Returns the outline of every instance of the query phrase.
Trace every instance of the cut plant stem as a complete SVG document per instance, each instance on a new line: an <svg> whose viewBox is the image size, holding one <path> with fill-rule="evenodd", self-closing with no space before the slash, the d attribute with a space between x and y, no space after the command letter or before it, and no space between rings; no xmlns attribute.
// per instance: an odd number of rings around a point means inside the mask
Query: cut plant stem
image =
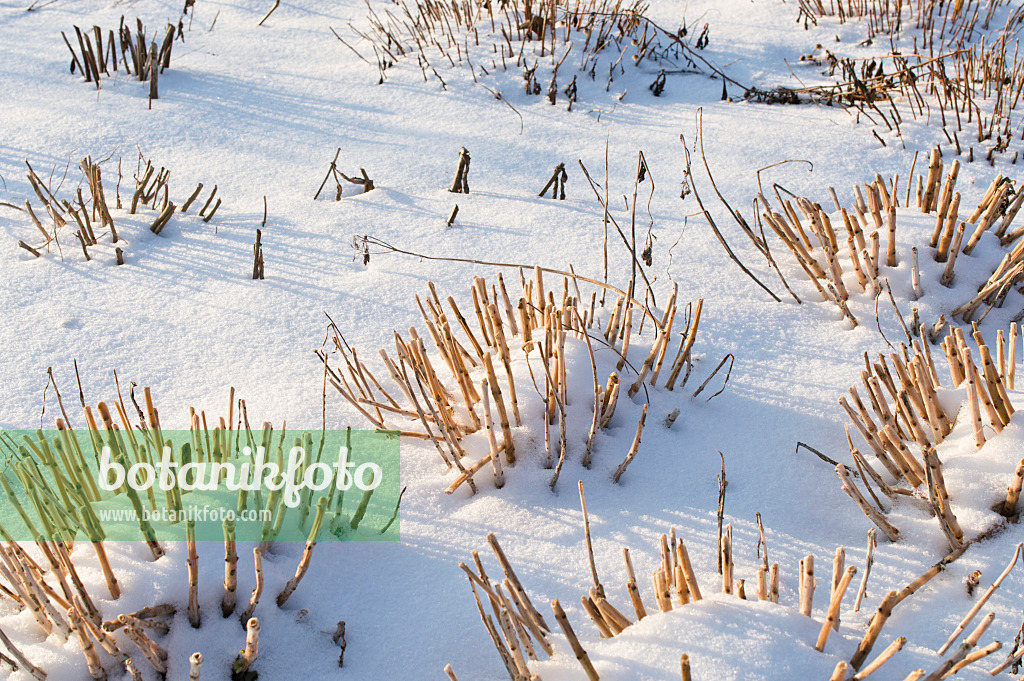
<svg viewBox="0 0 1024 681"><path fill-rule="evenodd" d="M571 626L565 613L557 599L550 603L556 620L566 637L574 654L590 681L599 681L599 676L592 663L587 653L580 644L579 640Z"/></svg>

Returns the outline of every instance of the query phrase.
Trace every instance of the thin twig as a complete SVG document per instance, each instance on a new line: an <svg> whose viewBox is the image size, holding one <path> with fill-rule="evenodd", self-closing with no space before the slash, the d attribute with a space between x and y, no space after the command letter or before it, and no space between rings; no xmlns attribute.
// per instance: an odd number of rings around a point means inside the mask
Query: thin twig
<svg viewBox="0 0 1024 681"><path fill-rule="evenodd" d="M753 280L758 286L769 294L775 302L781 302L781 299L757 278L738 258L733 252L722 235L710 214L704 206L700 198L695 185L697 183L693 183L693 193L701 210L709 224L712 228L716 237L727 253L731 260L735 262L747 276ZM690 176L691 166L690 153L685 141L684 135L680 134L680 140L683 146L685 155L686 171L687 175Z"/></svg>

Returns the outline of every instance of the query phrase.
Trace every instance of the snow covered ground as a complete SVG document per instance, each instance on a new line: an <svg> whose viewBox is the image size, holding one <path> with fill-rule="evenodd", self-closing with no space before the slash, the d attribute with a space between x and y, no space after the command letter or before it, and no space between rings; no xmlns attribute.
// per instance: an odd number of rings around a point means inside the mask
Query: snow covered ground
<svg viewBox="0 0 1024 681"><path fill-rule="evenodd" d="M935 520L908 502L891 516L906 536L898 543L879 542L864 608L843 611L841 629L821 655L812 650L819 625L795 613L799 559L810 553L819 557L816 621L824 617L830 557L837 546L847 546L847 562L861 568L869 522L842 492L832 467L794 446L799 440L840 461L849 462L838 398L859 381L863 352L883 352L903 334L891 308L883 305L877 327L870 293L850 303L861 324L852 329L833 304L819 302L791 258L778 258L803 303L774 303L728 259L690 197L679 200L685 160L679 134L693 145L697 107L703 110L704 147L719 189L749 219L759 169L784 159L808 159L761 173L795 192L829 205L827 186L852 206L854 183L899 174L904 187L915 150L920 173L941 131L910 122L885 147L841 108L721 101L722 82L697 74L669 75L661 98L647 90L657 71L625 74L609 88L582 78L574 110L525 95L519 68L478 79L507 99L507 107L463 69L436 64L446 88L408 59L389 70L386 83L332 34L330 27L363 51L351 26L367 29L363 2L286 1L258 28L271 3L198 0L149 111L145 86L119 73L96 88L68 71L69 55L59 32L141 18L152 30L179 19L178 0L54 0L26 13L24 0L0 0L0 201L20 206L35 195L25 176L25 158L52 187L77 185L81 157L102 161L108 201L122 163L121 199L129 199L139 155L171 170L171 199L180 205L198 182L217 187L223 204L210 222L178 212L159 236L148 232L156 213L113 211L126 261L116 267L112 250L97 249L89 263L70 235L38 260L16 245L39 237L26 213L0 205L2 428L53 427L52 397L41 416L49 366L67 402L74 402L76 359L87 403L115 398L113 375L151 387L165 427L187 427L188 406L221 414L231 386L247 400L250 417L314 431L321 425L321 348L329 314L365 358L421 319L413 297L432 283L461 300L475 275L496 278L493 268L374 253L365 267L352 245L353 235L371 235L405 250L430 255L535 264L601 278L603 213L576 160L603 183L606 144L612 215L626 225L638 150L644 152L656 187L650 202L654 289L663 300L677 283L680 301L706 301L688 391L654 390L640 454L618 485L609 479L631 443L643 401L622 399L612 427L598 436L593 469L580 466L582 441L575 437L557 489L541 466L543 433L533 424L515 430L524 455L503 489L443 494L451 478L427 442L403 441L401 542L321 542L303 585L283 609L261 604L260 678L439 679L446 663L465 681L505 678L459 565L494 531L536 604L560 598L603 679L679 679L679 653L691 654L695 679L826 679L839 659L851 653L884 593L907 585L948 552ZM645 622L603 643L577 601L590 582L576 481L585 485L597 566L615 604L628 605L620 548L630 547L645 599L654 602L648 577L659 563L657 539L671 527L687 542L698 578L709 594L714 586L719 450L729 481L724 514L735 530L736 575L751 585L758 566L756 512L764 519L771 561L780 563L783 607L722 597ZM664 27L710 25L706 56L741 82L789 86L816 73L796 61L827 40L858 36L860 28L826 23L805 32L794 4L778 0L657 2L649 14ZM206 657L203 679L224 679L245 637L235 621L218 618L223 547L214 542L199 547L204 627L194 631L185 619L185 546L171 543L167 557L152 563L143 544L110 547L125 596L119 602L99 601L108 616L166 600L181 607L163 644L170 653L168 678L183 678L195 650ZM967 574L980 569L982 590L1002 570L1024 533L1014 525L980 543L895 611L879 646L902 634L909 644L877 677L900 680L912 669L938 666L935 652L973 602L963 586ZM977 455L965 420L940 450L953 502L969 535L986 530L1024 449L1020 414ZM83 678L87 671L75 641L60 647L0 600L0 625L53 680ZM922 253L925 295L919 311L928 324L967 299L1001 256L997 242L983 241L950 291L938 286L939 267ZM997 640L1012 648L1024 595L1024 569L1017 568L986 607L999 614L981 643ZM773 289L782 287L718 202L697 159L693 180L734 250ZM1016 177L1012 148L994 162L963 165L958 188L973 209L997 172ZM311 200L339 146L338 168L351 176L364 167L378 188L362 196L353 184L339 201ZM712 401L688 397L727 352L736 356L728 388ZM268 585L289 579L303 547L279 544L265 561ZM934 219L900 211L898 236L903 252L930 232ZM547 680L584 678L567 647L559 643L560 657L533 669ZM980 325L989 343L1024 303L1016 291ZM353 407L328 392L327 427L367 426ZM252 246L266 197L265 281L252 281ZM447 193L461 146L472 153L469 195ZM565 202L536 196L559 161L568 171ZM610 249L610 280L621 288L628 282L629 253L617 242ZM890 279L901 308L909 316L909 253ZM339 620L347 621L348 647L341 671L330 636ZM240 549L239 594L253 588L250 548ZM960 675L981 679L1003 652ZM583 400L589 399L589 366L578 356ZM101 594L103 578L96 566L82 575ZM636 219L643 234L648 222L645 194ZM663 418L677 406L682 414L670 430ZM455 202L460 210L453 226L444 225Z"/></svg>

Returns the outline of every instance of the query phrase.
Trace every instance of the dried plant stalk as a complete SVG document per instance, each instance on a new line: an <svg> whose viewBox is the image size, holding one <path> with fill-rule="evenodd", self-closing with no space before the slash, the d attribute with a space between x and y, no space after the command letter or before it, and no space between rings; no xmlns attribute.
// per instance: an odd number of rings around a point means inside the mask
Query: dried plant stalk
<svg viewBox="0 0 1024 681"><path fill-rule="evenodd" d="M800 563L799 602L799 613L811 617L813 604L813 597L816 585L816 580L814 577L814 555L807 555Z"/></svg>
<svg viewBox="0 0 1024 681"><path fill-rule="evenodd" d="M569 622L567 617L558 600L557 599L550 603L556 620L565 635L576 658L587 675L589 681L599 681L599 676L592 664L587 653L583 648Z"/></svg>
<svg viewBox="0 0 1024 681"><path fill-rule="evenodd" d="M245 673L257 659L259 649L260 625L257 618L253 617L247 621L246 628L246 638L245 647L238 657L235 662L235 670L240 675Z"/></svg>
<svg viewBox="0 0 1024 681"><path fill-rule="evenodd" d="M722 574L722 592L728 594L733 594L733 574L732 537L732 525L730 523L726 525L723 540L721 544Z"/></svg>
<svg viewBox="0 0 1024 681"><path fill-rule="evenodd" d="M840 464L835 468L842 482L842 488L857 504L869 519L892 541L896 541L899 536L899 530L888 522L882 514L875 508L870 506L853 482L846 467Z"/></svg>
<svg viewBox="0 0 1024 681"><path fill-rule="evenodd" d="M627 575L627 589L637 617L638 621L643 619L647 614L646 609L640 596L635 574L629 554L629 549L624 547L623 550L623 556L626 567Z"/></svg>
<svg viewBox="0 0 1024 681"><path fill-rule="evenodd" d="M199 651L191 655L189 659L190 664L189 681L200 681L201 670L203 663L203 656Z"/></svg>
<svg viewBox="0 0 1024 681"><path fill-rule="evenodd" d="M945 654L960 635L1002 583L1012 570L1020 557L1024 544L1018 544L1011 560L1004 570L961 621L951 635L939 650L938 653L940 656Z"/></svg>
<svg viewBox="0 0 1024 681"><path fill-rule="evenodd" d="M859 670L870 653L893 609L899 599L899 594L895 591L890 591L880 604L858 646L856 651L850 661L850 665L854 670Z"/></svg>
<svg viewBox="0 0 1024 681"><path fill-rule="evenodd" d="M168 654L164 649L149 638L138 626L132 625L127 625L124 630L125 634L136 646L143 654L154 669L161 674L165 674L167 670L166 660L168 659Z"/></svg>
<svg viewBox="0 0 1024 681"><path fill-rule="evenodd" d="M634 438L629 451L626 457L616 470L613 476L613 481L617 483L637 454L639 447L643 431L646 418L648 405L644 404L641 415Z"/></svg>
<svg viewBox="0 0 1024 681"><path fill-rule="evenodd" d="M843 597L852 579L856 573L856 566L847 567L834 591L827 611L826 618L823 624L816 643L815 648L819 653L823 651L832 630L838 626L839 617L839 613Z"/></svg>
<svg viewBox="0 0 1024 681"><path fill-rule="evenodd" d="M235 530L235 524L233 520L227 519L223 523L225 551L225 564L224 593L221 604L222 616L226 618L234 612L236 604L237 576L237 565L238 557L236 549Z"/></svg>
<svg viewBox="0 0 1024 681"><path fill-rule="evenodd" d="M981 655L969 656L969 652L974 648L995 617L995 613L988 613L977 626L965 639L955 652L934 671L926 677L927 681L939 681L952 674L956 670L995 651L1001 646L1001 642L996 642L980 651Z"/></svg>
<svg viewBox="0 0 1024 681"><path fill-rule="evenodd" d="M856 674L852 677L853 681L861 681L868 677L880 668L899 651L903 648L906 643L906 637L900 637L895 640L870 663L865 666Z"/></svg>
<svg viewBox="0 0 1024 681"><path fill-rule="evenodd" d="M682 569L688 592L693 601L697 601L702 600L702 596L685 544L680 540L676 546L676 551L678 563Z"/></svg>
<svg viewBox="0 0 1024 681"><path fill-rule="evenodd" d="M31 663L17 647L13 643L0 627L0 641L12 656L19 666L22 669L39 681L45 681L47 674L45 671Z"/></svg>
<svg viewBox="0 0 1024 681"><path fill-rule="evenodd" d="M94 644L83 623L81 618L74 608L68 608L67 613L68 622L78 638L81 650L86 662L91 677L97 681L105 681L108 677L102 665Z"/></svg>
<svg viewBox="0 0 1024 681"><path fill-rule="evenodd" d="M247 627L259 602L263 589L264 581L262 563L262 550L258 547L254 547L253 552L256 584L251 594L247 608L242 614L240 618L243 627Z"/></svg>
<svg viewBox="0 0 1024 681"><path fill-rule="evenodd" d="M328 498L322 497L318 500L316 514L304 550L295 574L288 582L276 600L278 607L282 607L297 587L308 570L312 556L323 521Z"/></svg>
<svg viewBox="0 0 1024 681"><path fill-rule="evenodd" d="M196 549L195 530L195 520L189 520L186 527L187 535L187 548L188 554L187 565L188 571L189 593L188 615L190 623L193 628L199 628L201 622L198 592L199 575L198 570L198 557Z"/></svg>
<svg viewBox="0 0 1024 681"><path fill-rule="evenodd" d="M1012 517L1016 515L1022 487L1024 484L1024 460L1023 458L1016 468L1011 484L1008 489L1005 501L1003 503L1002 512L1003 516Z"/></svg>
<svg viewBox="0 0 1024 681"><path fill-rule="evenodd" d="M873 527L868 533L868 537L866 554L864 571L854 606L854 612L859 612L860 606L867 589L867 585L873 564L874 556L874 550L877 543L877 530Z"/></svg>
<svg viewBox="0 0 1024 681"><path fill-rule="evenodd" d="M488 389L488 382L485 378L480 385L480 393L483 399L483 407L484 423L488 441L490 448L490 461L492 465L494 474L494 483L496 488L500 489L505 485L504 472L501 463L491 415L490 392Z"/></svg>

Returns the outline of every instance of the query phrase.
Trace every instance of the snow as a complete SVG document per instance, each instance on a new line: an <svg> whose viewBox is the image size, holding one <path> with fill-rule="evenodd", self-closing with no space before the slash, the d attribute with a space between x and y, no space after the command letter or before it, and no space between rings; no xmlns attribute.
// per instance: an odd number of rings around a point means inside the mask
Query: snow
<svg viewBox="0 0 1024 681"><path fill-rule="evenodd" d="M906 120L901 141L881 130L886 148L841 108L720 102L721 82L698 75L670 75L661 98L647 90L657 71L627 72L609 90L582 77L574 111L525 94L516 68L480 81L503 95L522 117L474 82L467 70L436 65L448 88L423 79L414 59L389 70L386 84L329 32L356 41L347 24L366 29L365 4L287 1L259 28L270 3L198 1L150 111L145 86L120 73L96 87L67 72L68 55L59 32L141 18L151 31L178 19L181 2L58 0L27 13L22 0L0 0L0 43L5 64L0 80L0 201L19 205L35 196L25 177L24 158L53 186L76 187L82 156L102 162L108 202L122 162L121 201L128 202L139 153L171 171L171 199L180 205L200 181L224 200L211 222L178 212L158 237L147 231L156 213L111 210L124 244L126 265L114 266L112 248L97 248L88 264L71 236L37 260L15 244L39 238L26 214L0 205L2 428L50 427L56 412L51 388L42 414L47 367L52 367L66 405L76 405L75 358L89 404L116 396L113 377L151 387L166 428L185 427L189 405L222 415L233 385L254 422L287 420L291 429L320 429L322 366L313 353L322 344L329 314L364 358L393 345L392 333L421 323L414 299L432 280L441 294L465 301L473 275L496 279L495 268L374 253L365 267L352 246L353 235L369 234L410 252L567 269L600 278L602 214L576 159L603 184L606 143L612 215L624 226L630 221L620 196L631 194L637 152L643 150L656 186L651 201L655 289L661 301L677 283L681 302L705 300L693 376L685 391L654 388L641 450L618 485L609 480L632 441L643 400L622 395L612 426L599 434L590 471L580 465L592 387L585 347L573 347L569 456L554 492L543 460L543 432L532 418L514 431L523 456L499 491L482 472L479 495L442 493L453 480L428 442L403 441L401 542L320 542L305 580L282 610L271 602L298 564L302 544L278 544L267 558L258 670L262 678L439 678L449 662L462 680L505 678L459 566L475 547L495 574L483 537L494 531L540 611L559 598L603 678L678 679L679 653L691 654L695 678L760 679L827 678L839 658L848 658L882 596L920 576L948 551L935 519L916 503L900 503L890 516L905 537L878 546L865 605L855 614L848 603L823 655L812 650L826 604L829 559L838 545L847 546L847 563L862 568L868 521L843 493L832 467L794 446L798 440L849 463L838 398L859 381L863 353L887 352L904 334L886 297L880 298L877 324L871 292L854 294L850 307L860 324L853 329L832 303L822 303L782 245L772 249L802 303L774 303L729 260L689 197L679 200L684 160L679 135L694 145L696 109L703 107L704 149L720 190L749 219L759 169L783 159L809 159L764 171L761 178L829 206L827 186L852 206L854 183L900 174L902 196L915 150L920 173L935 142L950 150L939 129ZM109 547L124 596L110 602L95 558L82 549L82 575L106 617L165 601L180 607L162 644L170 652L168 678L183 678L191 652L204 653L203 679L224 679L245 637L236 619L219 618L223 548L216 542L200 545L202 629L188 627L184 544L170 543L158 562L140 542ZM824 22L808 31L794 23L797 5L774 0L657 2L649 12L662 26L711 27L706 57L742 82L797 84L782 58L805 80L817 72L796 60L837 35L857 55L864 27ZM628 606L620 548L629 546L646 602L654 603L649 578L658 563L658 538L672 527L686 542L708 601L647 619L611 641L601 641L577 601L590 583L576 481L585 486L597 565L615 605ZM937 667L935 652L974 601L963 586L969 572L982 570L982 589L999 574L1024 534L1010 523L996 537L979 543L895 611L875 650L902 634L909 643L876 677L901 680L911 669ZM958 519L971 537L1000 519L989 508L1003 496L1022 451L1021 413L978 454L962 411L956 430L938 449ZM989 234L958 266L953 287L938 285L942 267L920 252L925 297L911 302L909 247L930 233L935 218L900 209L897 233L901 265L885 273L905 317L914 305L928 324L969 298L1005 252ZM756 512L764 518L771 561L781 564L781 604L743 603L714 593L719 450L727 468L726 522L733 523L737 577L752 582L758 566ZM74 640L62 646L0 600L0 626L56 681L83 677L87 670ZM778 279L721 209L696 155L693 174L702 198L740 258L778 293ZM986 607L998 616L981 643L1014 641L1024 589L1024 570L1015 569ZM994 165L964 162L958 187L972 211L996 173L1017 177L1010 148ZM311 200L339 146L339 169L350 175L365 167L378 188L364 195L347 184L342 201ZM799 560L809 553L819 557L814 623L795 611ZM727 352L737 358L726 390L712 401L690 395ZM584 678L560 638L557 656L534 667L545 680ZM1016 291L980 325L990 344L1024 303ZM266 281L251 280L253 243L267 197ZM367 426L346 402L328 392L327 427ZM472 153L469 196L446 192L462 146ZM565 202L535 196L559 161L569 173ZM612 236L609 270L613 285L626 286L630 255ZM239 601L254 587L250 544L239 547ZM341 671L330 636L339 620L347 621L348 647ZM959 676L976 679L1003 657L1001 652ZM638 366L650 345L649 335L629 353ZM637 213L638 233L647 233L646 194ZM670 430L663 418L677 406L682 414ZM454 202L461 209L453 227L444 227ZM959 390L944 394L955 405L967 399Z"/></svg>
<svg viewBox="0 0 1024 681"><path fill-rule="evenodd" d="M614 638L593 646L589 653L602 679L674 679L678 677L680 651L684 649L690 658L691 672L695 678L712 674L717 678L732 680L756 678L768 673L777 678L829 678L838 661L850 658L860 638L833 632L822 654L814 648L821 624L798 613L795 609L764 602L744 602L723 594L715 594L701 602L645 619ZM878 673L899 680L916 668L932 670L940 661L933 651L909 643ZM587 678L568 649L557 659L536 664L537 672L544 678L583 680ZM965 679L991 677L968 668L958 676ZM874 652L875 656L896 637L883 635Z"/></svg>

